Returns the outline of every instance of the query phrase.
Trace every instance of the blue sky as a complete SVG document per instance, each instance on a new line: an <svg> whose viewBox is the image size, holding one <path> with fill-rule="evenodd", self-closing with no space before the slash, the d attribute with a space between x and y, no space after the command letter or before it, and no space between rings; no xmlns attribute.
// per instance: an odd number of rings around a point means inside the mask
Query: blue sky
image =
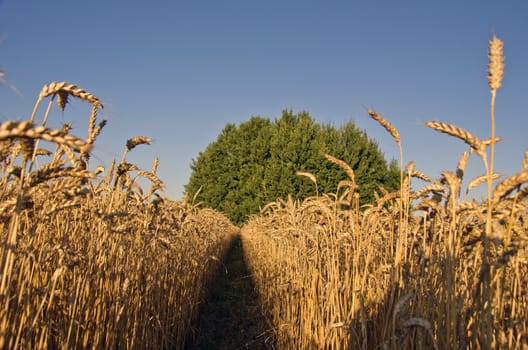
<svg viewBox="0 0 528 350"><path fill-rule="evenodd" d="M180 198L190 175L190 163L220 132L227 123L240 123L255 115L277 118L283 109L307 110L317 121L339 125L351 119L372 138L376 139L387 158L398 158L398 149L389 135L366 114L365 107L372 108L392 122L401 131L405 163L414 159L418 169L435 179L444 170L454 170L460 154L468 148L463 142L422 126L425 121L439 120L464 127L481 138L489 138L489 90L486 78L488 41L494 33L505 42L506 67L503 87L499 90L496 109L497 133L504 140L497 145L496 171L510 176L519 170L527 147L528 53L528 2L524 0L499 1L250 1L74 1L0 0L0 68L19 94L5 84L0 86L0 121L29 118L35 100L44 83L63 80L74 83L98 96L106 107L100 115L109 121L96 145L91 166L109 165L112 158L119 158L128 138L142 134L155 140L151 146L136 148L127 159L148 170L155 156L160 157L159 176L167 184L166 195L174 199ZM55 110L49 125L71 122L79 136L86 131L88 112L82 103L72 103L64 113ZM469 163L468 178L484 173L480 161L475 157Z"/></svg>

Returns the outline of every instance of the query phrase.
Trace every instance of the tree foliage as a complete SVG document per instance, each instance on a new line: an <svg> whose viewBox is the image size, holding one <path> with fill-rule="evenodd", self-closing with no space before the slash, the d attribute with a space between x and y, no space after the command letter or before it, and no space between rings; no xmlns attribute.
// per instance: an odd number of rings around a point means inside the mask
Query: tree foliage
<svg viewBox="0 0 528 350"><path fill-rule="evenodd" d="M335 192L340 181L346 179L346 174L337 166L326 160L324 154L329 154L344 161L353 168L362 204L373 200L373 192L381 185L390 191L396 189L399 183L399 171L394 161L388 164L375 141L369 139L366 132L359 130L351 120L339 128L329 124L319 124L306 112L295 113L286 109L279 119L272 120L256 116L238 125L227 124L217 139L212 143L192 161L191 168L192 172L189 182L185 187L186 192L191 195L198 193L197 199L206 205L224 212L234 223L241 224L252 214L258 213L259 209L267 203L291 194L294 199L317 195L314 184L306 178L296 175L297 171L308 172L316 176L319 193Z"/></svg>

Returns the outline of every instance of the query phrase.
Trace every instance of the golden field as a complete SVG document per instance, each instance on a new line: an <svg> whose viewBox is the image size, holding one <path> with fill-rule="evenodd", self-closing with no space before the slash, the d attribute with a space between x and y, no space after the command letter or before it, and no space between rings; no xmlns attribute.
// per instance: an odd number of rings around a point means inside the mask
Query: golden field
<svg viewBox="0 0 528 350"><path fill-rule="evenodd" d="M427 122L426 126L459 139L468 145L468 150L460 156L455 169L445 171L436 179L431 179L417 169L415 163L401 164L401 190L390 194L380 188L376 204L360 207L353 170L346 163L327 155L329 161L342 168L348 179L342 182L336 192L299 201L281 200L268 205L241 230L250 268L253 273L266 311L276 333L279 348L286 349L528 349L528 296L526 288L528 280L528 219L527 210L528 150L520 160L519 172L507 177L498 177L493 170L495 143L500 140L495 136L494 102L503 76L503 43L495 37L490 42L488 79L491 91L491 134L489 139L481 140L470 132L457 126L435 121ZM466 187L462 188L467 162L471 156L481 158L486 173L469 181ZM400 151L400 164L403 152L399 132L389 121L374 111L368 110L369 115L391 134ZM461 199L478 185L487 186L488 199L481 202ZM419 190L411 190L416 178L429 184ZM310 179L316 185L317 179L314 174L300 173Z"/></svg>
<svg viewBox="0 0 528 350"><path fill-rule="evenodd" d="M71 348L130 348L182 348L193 321L197 316L198 306L207 291L205 287L216 272L225 251L238 230L222 215L210 209L199 209L187 200L171 201L157 193L165 185L156 176L157 158L150 170L143 170L125 160L127 153L137 146L150 142L148 137L135 137L128 140L121 160L106 171L99 167L89 172L90 149L106 121L97 121L97 111L103 107L95 96L75 86L64 83L51 83L43 88L36 105L48 98L49 106L41 123L37 124L32 117L29 121L4 123L0 126L1 172L1 204L0 208L1 242L0 250L2 278L0 289L0 348L16 349ZM56 101L62 110L69 98L78 98L92 105L92 111L89 117L87 139L80 139L72 134L68 124L58 131L45 127L50 105ZM144 190L137 184L142 177L152 184Z"/></svg>
<svg viewBox="0 0 528 350"><path fill-rule="evenodd" d="M115 348L134 349L183 348L198 315L199 308L233 240L240 234L245 254L269 328L278 349L528 349L528 220L527 211L528 151L521 158L518 173L500 178L494 171L495 126L494 103L503 76L502 42L496 38L490 41L488 78L491 91L489 138L483 140L457 126L436 121L426 123L427 127L464 141L469 149L459 157L455 169L443 171L435 180L422 173L414 162L402 164L403 150L398 129L373 109L367 113L391 134L400 151L400 191L389 193L380 187L374 204L361 206L353 171L346 163L327 154L327 160L343 170L345 178L334 193L322 194L297 202L288 197L266 205L240 229L231 224L222 213L202 207L188 197L176 202L161 195L164 184L156 175L158 159L148 171L126 161L128 152L151 141L148 137L137 136L127 140L122 157L107 169L89 166L92 148L106 121L97 119L102 105L97 97L70 83L53 83L43 86L32 115L27 121L10 121L0 124L0 271L0 348L18 349L69 348ZM91 107L85 139L74 135L69 124L55 130L46 126L51 107L65 110L69 99L80 99ZM463 178L469 157L479 157L486 172L473 180ZM487 187L487 199L480 201L463 199L475 186ZM429 183L424 187L414 191L414 179ZM298 173L311 181L317 184L317 174ZM44 102L48 105L38 123L37 112Z"/></svg>

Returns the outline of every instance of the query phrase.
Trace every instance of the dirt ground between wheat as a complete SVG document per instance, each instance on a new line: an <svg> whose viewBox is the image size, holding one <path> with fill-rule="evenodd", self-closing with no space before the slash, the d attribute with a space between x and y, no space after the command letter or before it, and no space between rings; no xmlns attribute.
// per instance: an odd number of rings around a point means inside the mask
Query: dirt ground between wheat
<svg viewBox="0 0 528 350"><path fill-rule="evenodd" d="M257 350L274 349L273 333L269 329L263 316L252 278L245 263L243 248L239 237L234 240L216 280L212 284L210 294L200 309L200 315L193 339L186 347L187 350L210 349L253 349Z"/></svg>

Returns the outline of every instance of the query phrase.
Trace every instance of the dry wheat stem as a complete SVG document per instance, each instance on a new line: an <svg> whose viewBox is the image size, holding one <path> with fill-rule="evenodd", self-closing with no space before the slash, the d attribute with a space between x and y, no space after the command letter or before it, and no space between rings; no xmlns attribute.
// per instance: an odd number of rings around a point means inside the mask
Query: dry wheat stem
<svg viewBox="0 0 528 350"><path fill-rule="evenodd" d="M55 167L44 171L40 170L33 173L29 174L28 185L29 187L33 187L39 184L52 179L63 178L76 178L91 179L96 178L94 174L86 170L81 170L70 167Z"/></svg>
<svg viewBox="0 0 528 350"><path fill-rule="evenodd" d="M98 112L98 108L96 105L92 105L91 113L89 118L88 129L88 137L89 143L93 143L95 139L95 137L93 137L94 131L96 127L97 116Z"/></svg>
<svg viewBox="0 0 528 350"><path fill-rule="evenodd" d="M151 172L152 174L156 175L159 163L159 158L157 157L155 157L152 165Z"/></svg>
<svg viewBox="0 0 528 350"><path fill-rule="evenodd" d="M87 140L88 143L92 144L96 141L95 140L99 135L101 131L105 126L107 124L107 120L105 119L104 118L101 122L94 127Z"/></svg>
<svg viewBox="0 0 528 350"><path fill-rule="evenodd" d="M431 178L422 172L418 170L414 169L410 174L411 177L417 178L425 182L431 182Z"/></svg>
<svg viewBox="0 0 528 350"><path fill-rule="evenodd" d="M43 86L35 104L31 115L29 120L33 121L39 106L43 99L48 96L53 95L52 99L57 95L59 95L58 102L59 107L62 109L64 108L67 102L67 96L70 95L77 97L82 100L86 101L92 104L98 108L103 108L103 106L100 102L98 98L82 89L78 88L75 84L69 84L69 85L65 82L53 82Z"/></svg>
<svg viewBox="0 0 528 350"><path fill-rule="evenodd" d="M481 141L475 136L468 131L464 129L451 124L449 124L437 121L430 121L425 123L426 126L435 130L449 135L458 138L466 143L481 157L485 157L485 147Z"/></svg>
<svg viewBox="0 0 528 350"><path fill-rule="evenodd" d="M151 138L143 136L137 136L131 138L127 140L123 154L120 163L125 163L128 152L137 146L143 144L145 144L149 145L152 140Z"/></svg>
<svg viewBox="0 0 528 350"><path fill-rule="evenodd" d="M355 175L353 169L345 162L328 154L325 154L325 158L336 165L343 169L348 176L351 181L355 184Z"/></svg>
<svg viewBox="0 0 528 350"><path fill-rule="evenodd" d="M482 140L481 141L484 146L488 146L491 145L492 141L495 143L498 143L502 141L502 138L500 137L494 137L492 140L491 138Z"/></svg>
<svg viewBox="0 0 528 350"><path fill-rule="evenodd" d="M164 184L156 175L150 172L145 171L141 170L136 174L136 177L143 177L149 180L154 184L160 189L163 189L165 185Z"/></svg>
<svg viewBox="0 0 528 350"><path fill-rule="evenodd" d="M400 144L400 135L398 130L387 120L382 116L374 111L370 109L367 109L367 113L391 134L396 143Z"/></svg>
<svg viewBox="0 0 528 350"><path fill-rule="evenodd" d="M63 145L68 146L78 151L87 153L91 150L92 146L72 135L63 135L62 130L52 130L42 126L34 127L33 123L29 121L23 122L9 122L5 123L0 126L0 140L9 140L23 138L33 139L35 140L39 139Z"/></svg>
<svg viewBox="0 0 528 350"><path fill-rule="evenodd" d="M481 345L483 349L491 349L492 345L492 332L493 328L492 309L491 305L493 296L491 283L492 279L490 265L490 244L489 239L492 235L492 212L494 203L493 182L495 147L495 102L497 90L500 88L503 77L504 70L503 43L495 35L489 43L489 59L488 80L491 90L490 113L490 124L491 134L490 141L489 164L486 168L487 176L487 204L486 223L483 241L481 275L479 279L481 291L481 301L479 327L479 331L482 336L482 341Z"/></svg>
<svg viewBox="0 0 528 350"><path fill-rule="evenodd" d="M137 146L143 144L150 144L151 141L152 143L152 139L148 137L142 136L137 136L127 140L126 147L127 152L131 150Z"/></svg>
<svg viewBox="0 0 528 350"><path fill-rule="evenodd" d="M496 186L493 192L493 202L496 204L502 199L520 186L528 181L528 171L523 171L512 176L506 178Z"/></svg>
<svg viewBox="0 0 528 350"><path fill-rule="evenodd" d="M489 175L488 174L484 174L484 175L479 176L472 179L468 184L467 188L466 193L468 193L474 188L480 185L481 184L486 183ZM492 175L492 180L496 180L502 177L502 175L497 173L496 173Z"/></svg>
<svg viewBox="0 0 528 350"><path fill-rule="evenodd" d="M445 192L445 186L439 183L434 183L429 185L422 188L414 194L414 198L419 198L429 194L432 192L444 194Z"/></svg>
<svg viewBox="0 0 528 350"><path fill-rule="evenodd" d="M410 161L407 165L405 169L405 173L409 176L413 176L411 175L415 168L416 163L414 161Z"/></svg>
<svg viewBox="0 0 528 350"><path fill-rule="evenodd" d="M471 152L467 151L465 151L460 158L458 163L457 166L456 174L459 179L462 180L464 175L465 170L467 165L467 163L471 154Z"/></svg>
<svg viewBox="0 0 528 350"><path fill-rule="evenodd" d="M400 231L404 234L398 235L398 239L396 251L395 271L399 270L399 266L403 256L404 245L406 240L407 230L407 224L403 217L408 215L407 211L408 207L406 207L406 213L404 213L404 202L406 198L409 198L409 193L406 189L405 183L408 179L404 179L403 166L403 149L399 132L391 123L382 116L371 109L367 109L368 114L390 133L399 148L400 162L400 200L398 201L399 207L399 225ZM407 189L410 188L410 183L407 182ZM400 276L397 276L396 279L401 281ZM395 272L395 275L400 274Z"/></svg>
<svg viewBox="0 0 528 350"><path fill-rule="evenodd" d="M79 88L74 84L68 84L65 82L53 82L48 85L44 85L41 91L38 99L41 100L46 97L57 94L64 93L74 96L80 99L88 102L99 107L99 108L103 108L103 106L100 102L99 99L92 94L87 92L83 89Z"/></svg>

